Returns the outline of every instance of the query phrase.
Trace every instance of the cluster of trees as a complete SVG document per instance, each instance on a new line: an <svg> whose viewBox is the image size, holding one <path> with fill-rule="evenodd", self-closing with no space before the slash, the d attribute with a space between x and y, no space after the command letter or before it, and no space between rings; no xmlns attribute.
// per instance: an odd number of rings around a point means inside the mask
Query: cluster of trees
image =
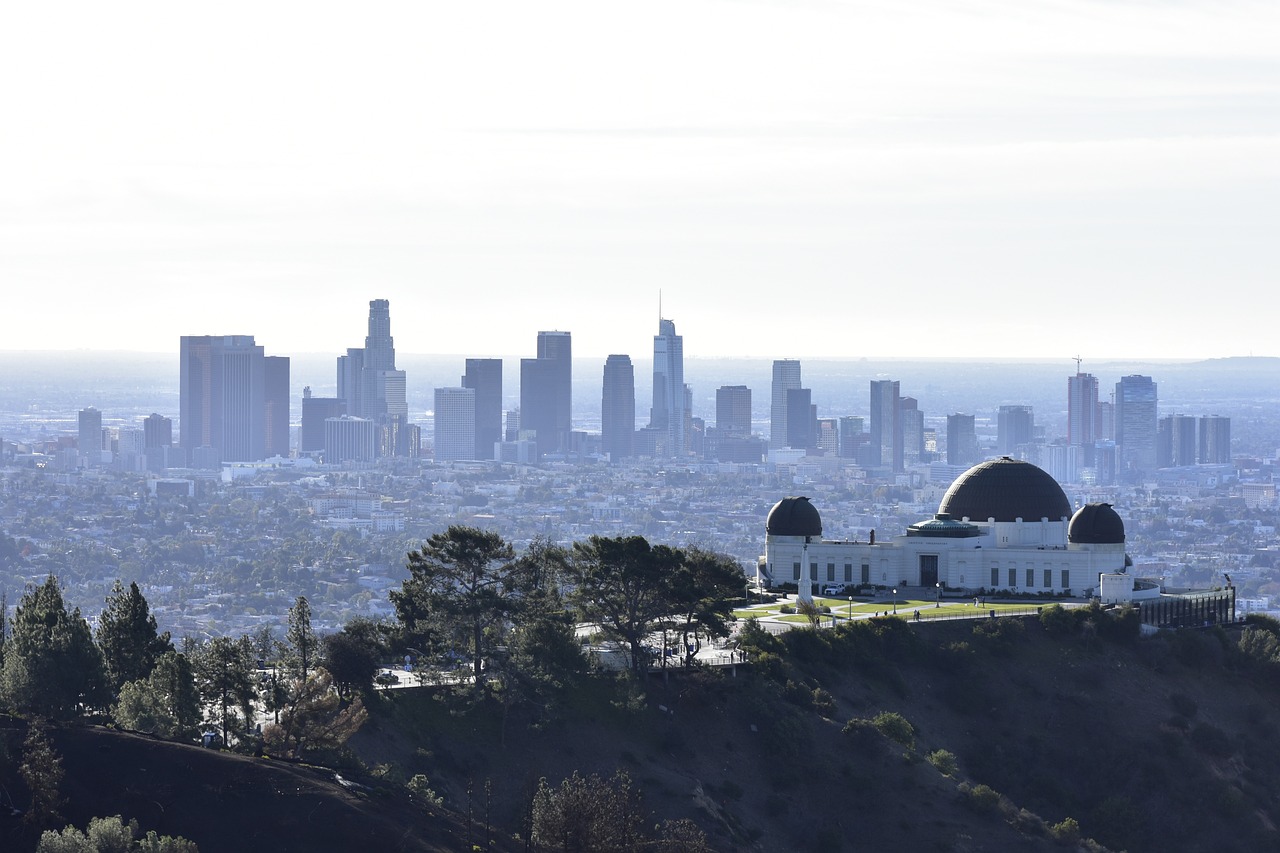
<svg viewBox="0 0 1280 853"><path fill-rule="evenodd" d="M371 685L380 651L378 633L358 624L331 638L319 638L311 628L309 601L301 596L289 611L289 627L282 643L267 628L254 637L220 637L202 642L188 640L177 650L167 632L161 633L137 584L115 585L93 630L77 608L67 609L57 577L51 576L24 594L8 627L0 618L0 706L33 717L64 721L86 716L109 717L123 727L177 739L193 739L205 725L217 727L224 742L257 740L257 707L273 713L273 721L261 732L263 744L281 754L296 755L342 743L367 716L354 687ZM341 681L323 667L329 646L336 648L335 667L341 674ZM364 644L359 662L352 664L352 635ZM259 668L271 664L272 677L262 678Z"/></svg>
<svg viewBox="0 0 1280 853"><path fill-rule="evenodd" d="M521 554L495 532L454 525L408 555L410 578L390 594L398 616L401 644L425 663L439 665L465 661L477 686L511 674L554 680L580 668L584 662L574 626L585 622L598 626L599 633L627 647L632 671L640 672L651 666L650 636L673 634L690 665L705 639L727 635L733 602L741 593L745 577L734 559L702 549L651 545L644 537L592 537L567 549L537 540Z"/></svg>

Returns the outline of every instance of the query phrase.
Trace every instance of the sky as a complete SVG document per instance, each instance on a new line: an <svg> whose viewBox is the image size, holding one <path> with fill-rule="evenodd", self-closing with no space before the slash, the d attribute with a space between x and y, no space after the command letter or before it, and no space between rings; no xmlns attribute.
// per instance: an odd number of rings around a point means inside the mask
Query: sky
<svg viewBox="0 0 1280 853"><path fill-rule="evenodd" d="M369 299L388 298L399 352L532 356L538 330L570 330L576 356L650 353L659 313L675 321L688 357L1204 358L1280 354L1273 330L1280 238L1280 3L1221 0L995 0L991 2L767 0L305 3L227 1L207 7L161 2L18 4L6 11L0 49L0 349L177 351L179 335L252 334L269 354L336 352L362 345Z"/></svg>

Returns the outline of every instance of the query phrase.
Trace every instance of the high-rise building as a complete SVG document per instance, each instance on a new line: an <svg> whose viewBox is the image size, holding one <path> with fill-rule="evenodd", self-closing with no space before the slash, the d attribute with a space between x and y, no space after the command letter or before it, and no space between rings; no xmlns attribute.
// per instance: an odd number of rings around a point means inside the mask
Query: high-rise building
<svg viewBox="0 0 1280 853"><path fill-rule="evenodd" d="M1159 419L1157 428L1156 465L1161 468L1190 466L1195 464L1197 456L1196 419L1189 416L1175 414Z"/></svg>
<svg viewBox="0 0 1280 853"><path fill-rule="evenodd" d="M687 420L689 413L686 404L686 388L683 378L683 338L676 333L674 322L666 319L659 319L659 332L654 338L653 383L649 428L667 431L666 448L668 455L679 458L687 455L688 443L686 436Z"/></svg>
<svg viewBox="0 0 1280 853"><path fill-rule="evenodd" d="M347 414L346 401L339 397L313 397L309 385L303 389L299 443L299 453L315 453L325 450L325 422L330 418L340 417Z"/></svg>
<svg viewBox="0 0 1280 853"><path fill-rule="evenodd" d="M204 465L214 458L221 461L257 461L266 457L266 396L264 352L251 335L182 336L180 343L180 445L194 461L198 456Z"/></svg>
<svg viewBox="0 0 1280 853"><path fill-rule="evenodd" d="M721 386L716 393L716 428L724 435L743 437L751 435L752 430L751 389L743 384L736 386Z"/></svg>
<svg viewBox="0 0 1280 853"><path fill-rule="evenodd" d="M1150 471L1156 467L1157 399L1157 385L1150 376L1130 375L1121 378L1116 385L1115 408L1117 459L1118 467L1127 474Z"/></svg>
<svg viewBox="0 0 1280 853"><path fill-rule="evenodd" d="M997 450L999 454L1016 457L1020 448L1032 444L1034 437L1035 427L1032 407L1025 405L1001 405L998 410L997 423Z"/></svg>
<svg viewBox="0 0 1280 853"><path fill-rule="evenodd" d="M776 449L790 446L787 430L788 415L787 400L787 391L801 387L801 366L798 360L790 359L774 360L772 367L770 426L769 449Z"/></svg>
<svg viewBox="0 0 1280 853"><path fill-rule="evenodd" d="M607 357L603 372L601 450L614 461L632 456L635 431L635 401L634 368L629 356L624 354L612 354Z"/></svg>
<svg viewBox="0 0 1280 853"><path fill-rule="evenodd" d="M817 422L816 447L825 456L837 456L839 449L839 443L838 422L836 418L818 418Z"/></svg>
<svg viewBox="0 0 1280 853"><path fill-rule="evenodd" d="M869 437L864 428L864 419L856 416L841 416L839 420L839 456L848 459L857 459L859 455L859 448L867 444Z"/></svg>
<svg viewBox="0 0 1280 853"><path fill-rule="evenodd" d="M349 415L375 421L380 434L377 443L380 454L413 455L408 427L407 380L404 371L396 369L394 341L390 331L389 300L377 299L369 302L368 332L364 348L348 348L347 354L337 358L337 396L345 401Z"/></svg>
<svg viewBox="0 0 1280 853"><path fill-rule="evenodd" d="M811 389L803 388L793 388L786 391L787 411L786 429L787 439L787 446L796 449L810 450L816 448L816 420L811 399Z"/></svg>
<svg viewBox="0 0 1280 853"><path fill-rule="evenodd" d="M900 411L900 386L897 380L871 380L870 385L870 422L869 427L872 450L869 458L872 465L890 467L896 472L904 470L904 450Z"/></svg>
<svg viewBox="0 0 1280 853"><path fill-rule="evenodd" d="M947 416L947 464L961 466L972 465L978 463L978 445L976 435L974 415L957 413Z"/></svg>
<svg viewBox="0 0 1280 853"><path fill-rule="evenodd" d="M477 457L475 420L476 400L476 389L463 387L435 388L434 394L435 460L440 461L472 460Z"/></svg>
<svg viewBox="0 0 1280 853"><path fill-rule="evenodd" d="M912 397L901 397L899 403L903 448L903 459L904 465L916 465L925 459L924 438L924 413L919 409L917 400Z"/></svg>
<svg viewBox="0 0 1280 853"><path fill-rule="evenodd" d="M494 458L495 445L503 440L502 429L502 360L491 358L467 358L465 364L465 373L462 378L461 386L475 390L475 458L487 460Z"/></svg>
<svg viewBox="0 0 1280 853"><path fill-rule="evenodd" d="M1216 415L1201 416L1199 423L1199 444L1198 461L1204 464L1223 464L1232 462L1230 418Z"/></svg>
<svg viewBox="0 0 1280 853"><path fill-rule="evenodd" d="M570 332L540 331L537 340L537 358L521 358L521 429L534 432L539 455L568 451L571 425L571 402L572 360Z"/></svg>
<svg viewBox="0 0 1280 853"><path fill-rule="evenodd" d="M88 466L93 467L102 463L103 441L102 416L100 411L93 407L88 407L79 411L78 418L77 449L80 459Z"/></svg>
<svg viewBox="0 0 1280 853"><path fill-rule="evenodd" d="M172 420L157 413L153 413L143 420L144 445L146 449L172 446Z"/></svg>
<svg viewBox="0 0 1280 853"><path fill-rule="evenodd" d="M337 417L332 417L325 420L325 441L324 462L331 464L337 464L345 462L373 462L377 456L377 426L373 420L344 415Z"/></svg>
<svg viewBox="0 0 1280 853"><path fill-rule="evenodd" d="M290 384L290 361L288 357L264 356L264 397L265 413L264 417L265 457L290 457L290 406L289 402Z"/></svg>
<svg viewBox="0 0 1280 853"><path fill-rule="evenodd" d="M1098 381L1092 374L1078 372L1073 376L1068 377L1068 420L1067 445L1081 447L1092 446L1099 437L1097 430L1098 404Z"/></svg>

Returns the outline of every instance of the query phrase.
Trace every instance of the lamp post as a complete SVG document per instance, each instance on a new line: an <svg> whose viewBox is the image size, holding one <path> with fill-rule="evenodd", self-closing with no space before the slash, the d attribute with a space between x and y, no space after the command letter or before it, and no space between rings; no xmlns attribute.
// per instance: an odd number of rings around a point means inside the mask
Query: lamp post
<svg viewBox="0 0 1280 853"><path fill-rule="evenodd" d="M896 615L897 609L897 602L896 598L898 591L895 587L892 591L893 597L893 614Z"/></svg>
<svg viewBox="0 0 1280 853"><path fill-rule="evenodd" d="M848 610L847 617L848 621L851 621L851 612L853 597L849 595L848 600Z"/></svg>
<svg viewBox="0 0 1280 853"><path fill-rule="evenodd" d="M935 584L936 590L936 600L935 607L940 609L940 595L942 587L942 583L940 581Z"/></svg>

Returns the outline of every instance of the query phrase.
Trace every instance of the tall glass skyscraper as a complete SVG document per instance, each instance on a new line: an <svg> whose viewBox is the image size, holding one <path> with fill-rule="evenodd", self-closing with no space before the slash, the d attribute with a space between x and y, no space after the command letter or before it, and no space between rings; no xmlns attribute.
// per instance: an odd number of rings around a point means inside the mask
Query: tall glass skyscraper
<svg viewBox="0 0 1280 853"><path fill-rule="evenodd" d="M256 461L266 457L267 398L266 363L263 347L256 345L252 335L182 336L180 343L180 446L190 454L201 448L210 448L220 461ZM288 374L288 360L283 358L284 364L274 363L273 374L278 378L273 385L277 390L279 373ZM275 417L288 421L287 398L281 411L276 398Z"/></svg>
<svg viewBox="0 0 1280 853"><path fill-rule="evenodd" d="M465 362L465 373L462 378L461 386L475 390L475 458L486 460L494 458L494 445L502 440L502 360L491 358L468 358Z"/></svg>
<svg viewBox="0 0 1280 853"><path fill-rule="evenodd" d="M769 449L776 449L789 446L789 438L787 430L788 420L788 398L787 391L801 388L801 366L798 360L790 359L774 360L772 368L772 374Z"/></svg>
<svg viewBox="0 0 1280 853"><path fill-rule="evenodd" d="M666 319L659 319L659 332L654 338L653 401L650 413L649 429L666 430L666 450L671 457L684 457L687 452L686 422L689 414L686 408L686 392L683 377L683 339L676 332L674 322Z"/></svg>
<svg viewBox="0 0 1280 853"><path fill-rule="evenodd" d="M537 340L537 357L521 359L521 429L534 431L539 455L564 451L568 451L571 426L571 403L572 351L570 332L540 331Z"/></svg>
<svg viewBox="0 0 1280 853"><path fill-rule="evenodd" d="M635 402L634 369L630 357L624 354L612 354L607 357L603 372L602 415L602 451L615 461L632 455L635 430Z"/></svg>
<svg viewBox="0 0 1280 853"><path fill-rule="evenodd" d="M1115 438L1119 467L1130 474L1154 470L1157 462L1157 385L1150 376L1132 375L1123 377L1116 385L1115 402Z"/></svg>

